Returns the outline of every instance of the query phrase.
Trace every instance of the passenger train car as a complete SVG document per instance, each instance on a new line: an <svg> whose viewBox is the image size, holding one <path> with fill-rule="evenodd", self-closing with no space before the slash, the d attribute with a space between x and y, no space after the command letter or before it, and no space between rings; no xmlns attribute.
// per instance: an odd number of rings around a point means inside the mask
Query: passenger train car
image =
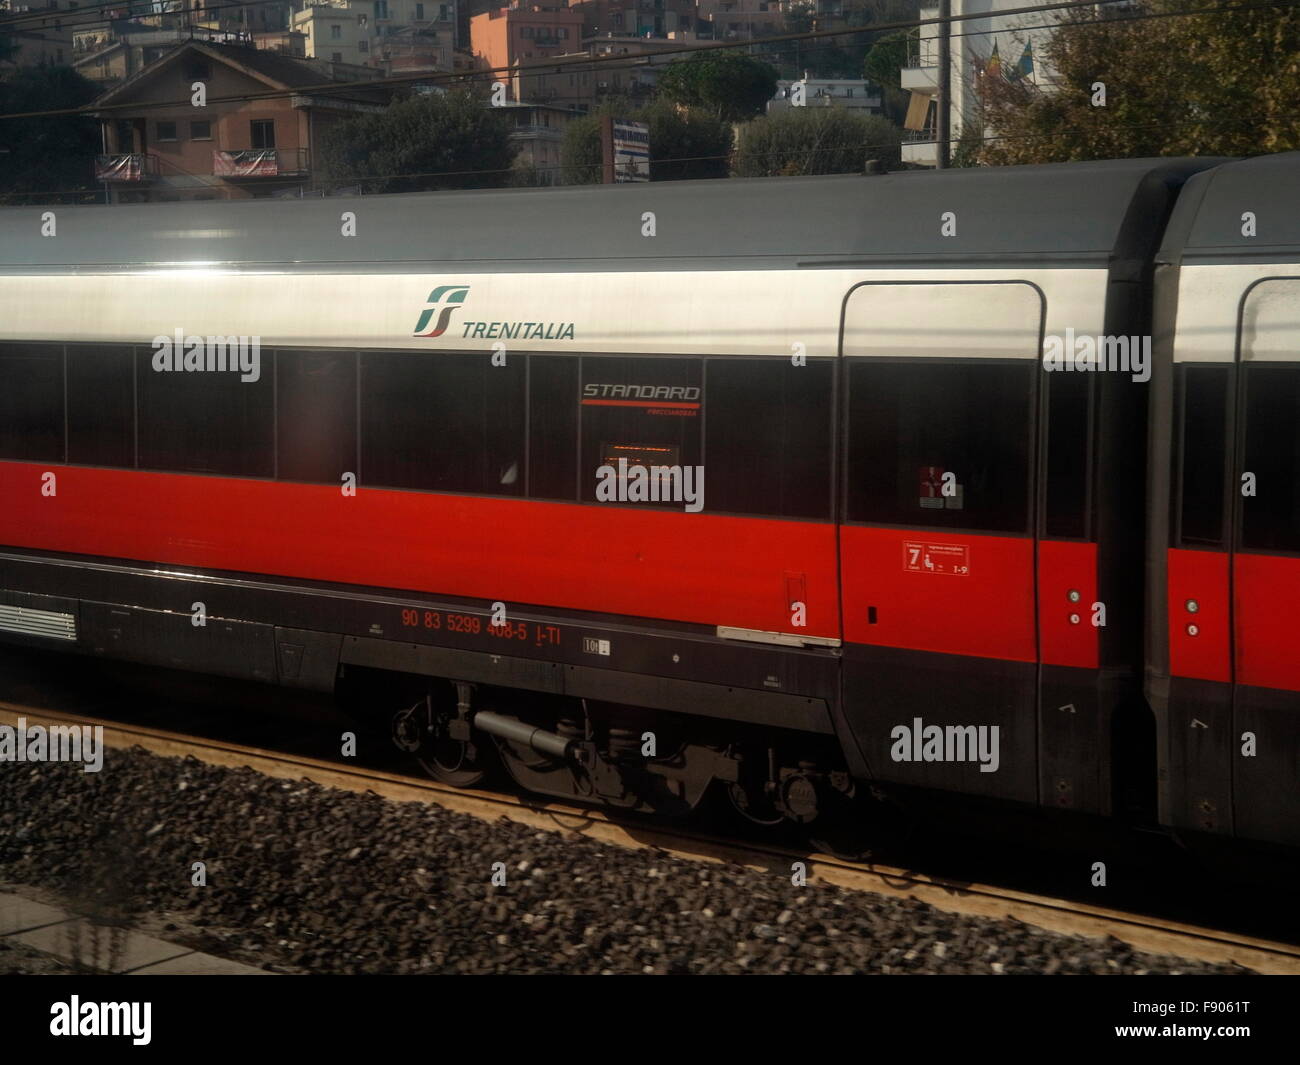
<svg viewBox="0 0 1300 1065"><path fill-rule="evenodd" d="M860 790L953 794L1107 816L1132 816L1147 795L1152 819L1176 830L1300 844L1300 674L1294 602L1300 589L1300 360L1293 348L1300 308L1300 157L1252 160L1140 160L983 170L263 202L2 210L0 218L0 636L6 641L332 692L390 720L394 740L442 780L473 785L494 758L526 789L665 814L688 812L712 788L757 822L811 822Z"/></svg>

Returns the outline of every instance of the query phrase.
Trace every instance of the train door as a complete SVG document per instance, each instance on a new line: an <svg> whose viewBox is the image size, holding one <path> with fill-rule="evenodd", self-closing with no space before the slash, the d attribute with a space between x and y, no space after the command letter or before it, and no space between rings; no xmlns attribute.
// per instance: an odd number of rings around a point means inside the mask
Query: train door
<svg viewBox="0 0 1300 1065"><path fill-rule="evenodd" d="M1035 516L1036 440L1044 301L1037 287L1020 281L864 283L846 296L841 332L841 492L840 539L845 722L872 776L880 780L1031 802L1037 801L1037 708L1038 654Z"/></svg>
<svg viewBox="0 0 1300 1065"><path fill-rule="evenodd" d="M1300 348L1300 278L1273 278L1254 284L1243 298L1237 348L1238 392L1236 410L1233 526L1231 576L1234 693L1230 739L1234 827L1236 836L1300 844ZM1180 622L1196 624L1184 611Z"/></svg>
<svg viewBox="0 0 1300 1065"><path fill-rule="evenodd" d="M1300 843L1300 355L1293 340L1300 317L1300 279L1266 279L1241 296L1234 362L1183 361L1175 367L1171 520L1165 609L1169 667L1166 751L1166 820L1173 826L1224 835Z"/></svg>
<svg viewBox="0 0 1300 1065"><path fill-rule="evenodd" d="M1172 489L1162 618L1168 647L1167 694L1160 691L1159 676L1151 695L1157 710L1164 701L1163 773L1165 793L1161 819L1174 826L1231 834L1232 631L1230 539L1232 444L1237 369L1229 362L1177 362L1173 376L1171 477Z"/></svg>

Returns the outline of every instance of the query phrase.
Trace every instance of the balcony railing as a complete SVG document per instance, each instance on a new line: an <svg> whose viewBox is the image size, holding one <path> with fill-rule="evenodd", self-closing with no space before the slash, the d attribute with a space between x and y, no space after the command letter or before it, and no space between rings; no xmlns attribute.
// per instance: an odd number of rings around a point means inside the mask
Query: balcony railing
<svg viewBox="0 0 1300 1065"><path fill-rule="evenodd" d="M910 68L930 67L937 64L938 47L937 38L931 36L922 38L914 37L909 38L907 42L907 56L904 66Z"/></svg>
<svg viewBox="0 0 1300 1065"><path fill-rule="evenodd" d="M237 151L213 151L213 176L233 179L253 179L305 175L309 170L307 149L302 148L286 149L256 149Z"/></svg>
<svg viewBox="0 0 1300 1065"><path fill-rule="evenodd" d="M159 172L158 161L155 156L145 153L128 153L112 155L96 155L94 165L94 176L97 181L129 183L146 183L158 177Z"/></svg>

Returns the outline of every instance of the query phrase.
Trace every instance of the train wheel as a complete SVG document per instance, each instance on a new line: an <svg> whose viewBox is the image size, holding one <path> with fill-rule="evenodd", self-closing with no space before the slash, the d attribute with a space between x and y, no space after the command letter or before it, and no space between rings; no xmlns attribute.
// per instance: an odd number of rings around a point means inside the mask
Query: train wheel
<svg viewBox="0 0 1300 1065"><path fill-rule="evenodd" d="M726 789L727 796L733 810L748 822L766 827L777 826L787 819L764 794L753 789L746 789L741 783L729 783Z"/></svg>
<svg viewBox="0 0 1300 1065"><path fill-rule="evenodd" d="M426 696L394 716L392 726L393 741L401 749L413 754L418 764L431 778L452 786L466 788L477 786L487 777L488 768L486 747L473 741L455 739L449 733L450 715L435 708L431 698Z"/></svg>
<svg viewBox="0 0 1300 1065"><path fill-rule="evenodd" d="M448 741L432 752L430 757L416 758L422 768L433 778L448 785L465 788L477 786L486 778L487 771L478 755L478 745L459 741Z"/></svg>
<svg viewBox="0 0 1300 1065"><path fill-rule="evenodd" d="M847 861L867 861L873 856L870 831L863 826L844 823L826 823L818 825L816 830L808 836L808 845L818 852Z"/></svg>
<svg viewBox="0 0 1300 1065"><path fill-rule="evenodd" d="M806 838L810 846L823 853L845 860L864 862L902 844L911 833L910 820L905 811L888 801L872 787L863 792L856 789L852 792L835 794L823 815L812 825Z"/></svg>

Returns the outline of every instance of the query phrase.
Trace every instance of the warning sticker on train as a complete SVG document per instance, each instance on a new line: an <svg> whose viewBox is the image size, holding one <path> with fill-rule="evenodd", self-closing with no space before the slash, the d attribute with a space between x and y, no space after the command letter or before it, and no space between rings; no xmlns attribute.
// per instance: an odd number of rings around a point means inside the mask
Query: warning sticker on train
<svg viewBox="0 0 1300 1065"><path fill-rule="evenodd" d="M905 541L903 545L904 551L904 561L903 568L908 571L956 575L970 575L969 547L967 545L939 544Z"/></svg>

